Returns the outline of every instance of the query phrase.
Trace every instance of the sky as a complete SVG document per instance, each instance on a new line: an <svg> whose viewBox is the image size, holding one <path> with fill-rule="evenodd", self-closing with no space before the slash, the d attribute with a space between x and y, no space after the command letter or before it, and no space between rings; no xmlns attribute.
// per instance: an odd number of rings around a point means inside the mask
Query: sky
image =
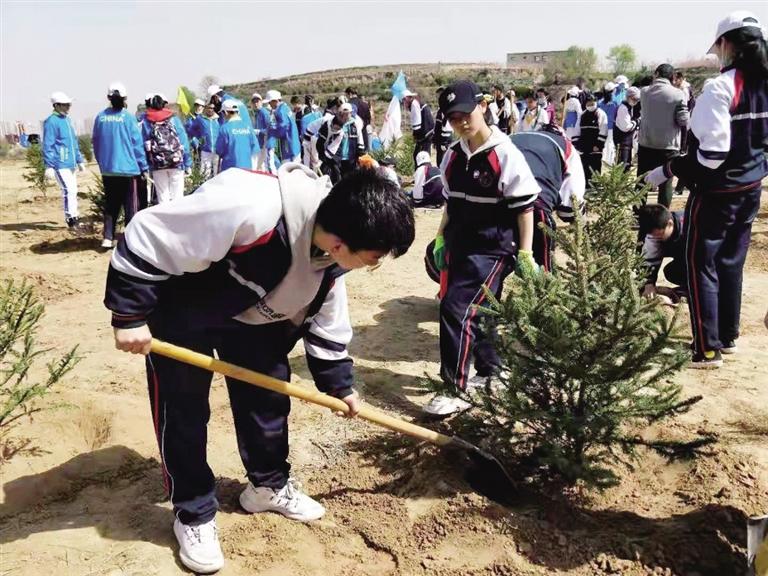
<svg viewBox="0 0 768 576"><path fill-rule="evenodd" d="M338 2L185 2L0 0L0 120L8 122L19 120L31 123L45 118L51 111L50 92L62 90L74 99L71 116L79 123L106 107L106 90L111 81L122 81L128 90L129 106L132 110L148 91L160 91L174 101L178 86L186 85L198 93L201 77L214 74L223 84L243 83L263 78L353 66L432 62L504 62L507 52L558 50L572 45L591 46L604 58L611 46L627 43L634 47L641 62L681 61L703 56L714 39L717 22L732 10L749 9L763 22L768 22L768 2L653 2L586 2L574 1L504 2L367 2L362 0Z"/></svg>

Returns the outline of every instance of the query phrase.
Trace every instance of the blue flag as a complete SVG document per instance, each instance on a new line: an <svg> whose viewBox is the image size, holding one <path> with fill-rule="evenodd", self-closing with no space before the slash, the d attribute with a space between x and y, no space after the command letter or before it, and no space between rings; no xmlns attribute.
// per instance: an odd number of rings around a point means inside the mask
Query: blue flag
<svg viewBox="0 0 768 576"><path fill-rule="evenodd" d="M407 90L406 82L406 78L402 71L400 71L396 79L392 85L391 90L394 96L398 98L398 100L402 100L403 96L402 95L405 90Z"/></svg>

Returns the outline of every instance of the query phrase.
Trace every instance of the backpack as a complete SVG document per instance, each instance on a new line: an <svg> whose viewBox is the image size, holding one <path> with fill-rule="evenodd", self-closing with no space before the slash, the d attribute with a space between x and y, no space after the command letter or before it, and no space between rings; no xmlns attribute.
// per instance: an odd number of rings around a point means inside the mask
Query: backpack
<svg viewBox="0 0 768 576"><path fill-rule="evenodd" d="M163 169L179 168L183 163L183 148L175 127L171 118L162 121L151 123L150 144L148 152L148 159L151 166L154 170Z"/></svg>

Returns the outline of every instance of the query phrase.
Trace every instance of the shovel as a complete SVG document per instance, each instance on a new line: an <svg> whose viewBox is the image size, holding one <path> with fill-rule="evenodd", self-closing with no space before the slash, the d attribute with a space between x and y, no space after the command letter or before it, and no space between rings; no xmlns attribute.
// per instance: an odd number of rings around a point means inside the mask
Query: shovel
<svg viewBox="0 0 768 576"><path fill-rule="evenodd" d="M492 455L472 444L460 438L443 434L391 416L363 404L356 416L385 428L446 448L456 448L465 451L475 466L469 475L469 482L477 491L494 500L502 502L510 502L516 491L514 482L499 461ZM296 398L339 412L349 413L349 406L339 399L326 394L289 383L176 345L153 339L150 352L160 355L276 392Z"/></svg>

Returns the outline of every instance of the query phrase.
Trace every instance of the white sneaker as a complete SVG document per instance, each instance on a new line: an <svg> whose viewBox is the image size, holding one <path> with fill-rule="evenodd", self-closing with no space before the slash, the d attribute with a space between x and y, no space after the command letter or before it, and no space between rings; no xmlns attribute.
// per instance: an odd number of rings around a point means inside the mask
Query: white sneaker
<svg viewBox="0 0 768 576"><path fill-rule="evenodd" d="M472 405L461 398L437 394L423 408L424 412L433 416L448 416L469 409Z"/></svg>
<svg viewBox="0 0 768 576"><path fill-rule="evenodd" d="M109 249L113 248L113 240L105 239L103 239L101 243L101 247L105 249Z"/></svg>
<svg viewBox="0 0 768 576"><path fill-rule="evenodd" d="M210 574L216 572L224 566L224 559L218 538L218 533L215 518L206 523L195 526L184 524L176 517L173 528L180 547L179 553L181 561L186 567L195 572L205 574Z"/></svg>
<svg viewBox="0 0 768 576"><path fill-rule="evenodd" d="M255 487L250 483L240 495L239 500L240 504L244 510L250 513L256 513L268 511L278 512L290 519L303 522L307 522L321 518L325 513L325 508L318 502L301 492L301 485L294 478L289 478L285 486L278 490L267 487Z"/></svg>

